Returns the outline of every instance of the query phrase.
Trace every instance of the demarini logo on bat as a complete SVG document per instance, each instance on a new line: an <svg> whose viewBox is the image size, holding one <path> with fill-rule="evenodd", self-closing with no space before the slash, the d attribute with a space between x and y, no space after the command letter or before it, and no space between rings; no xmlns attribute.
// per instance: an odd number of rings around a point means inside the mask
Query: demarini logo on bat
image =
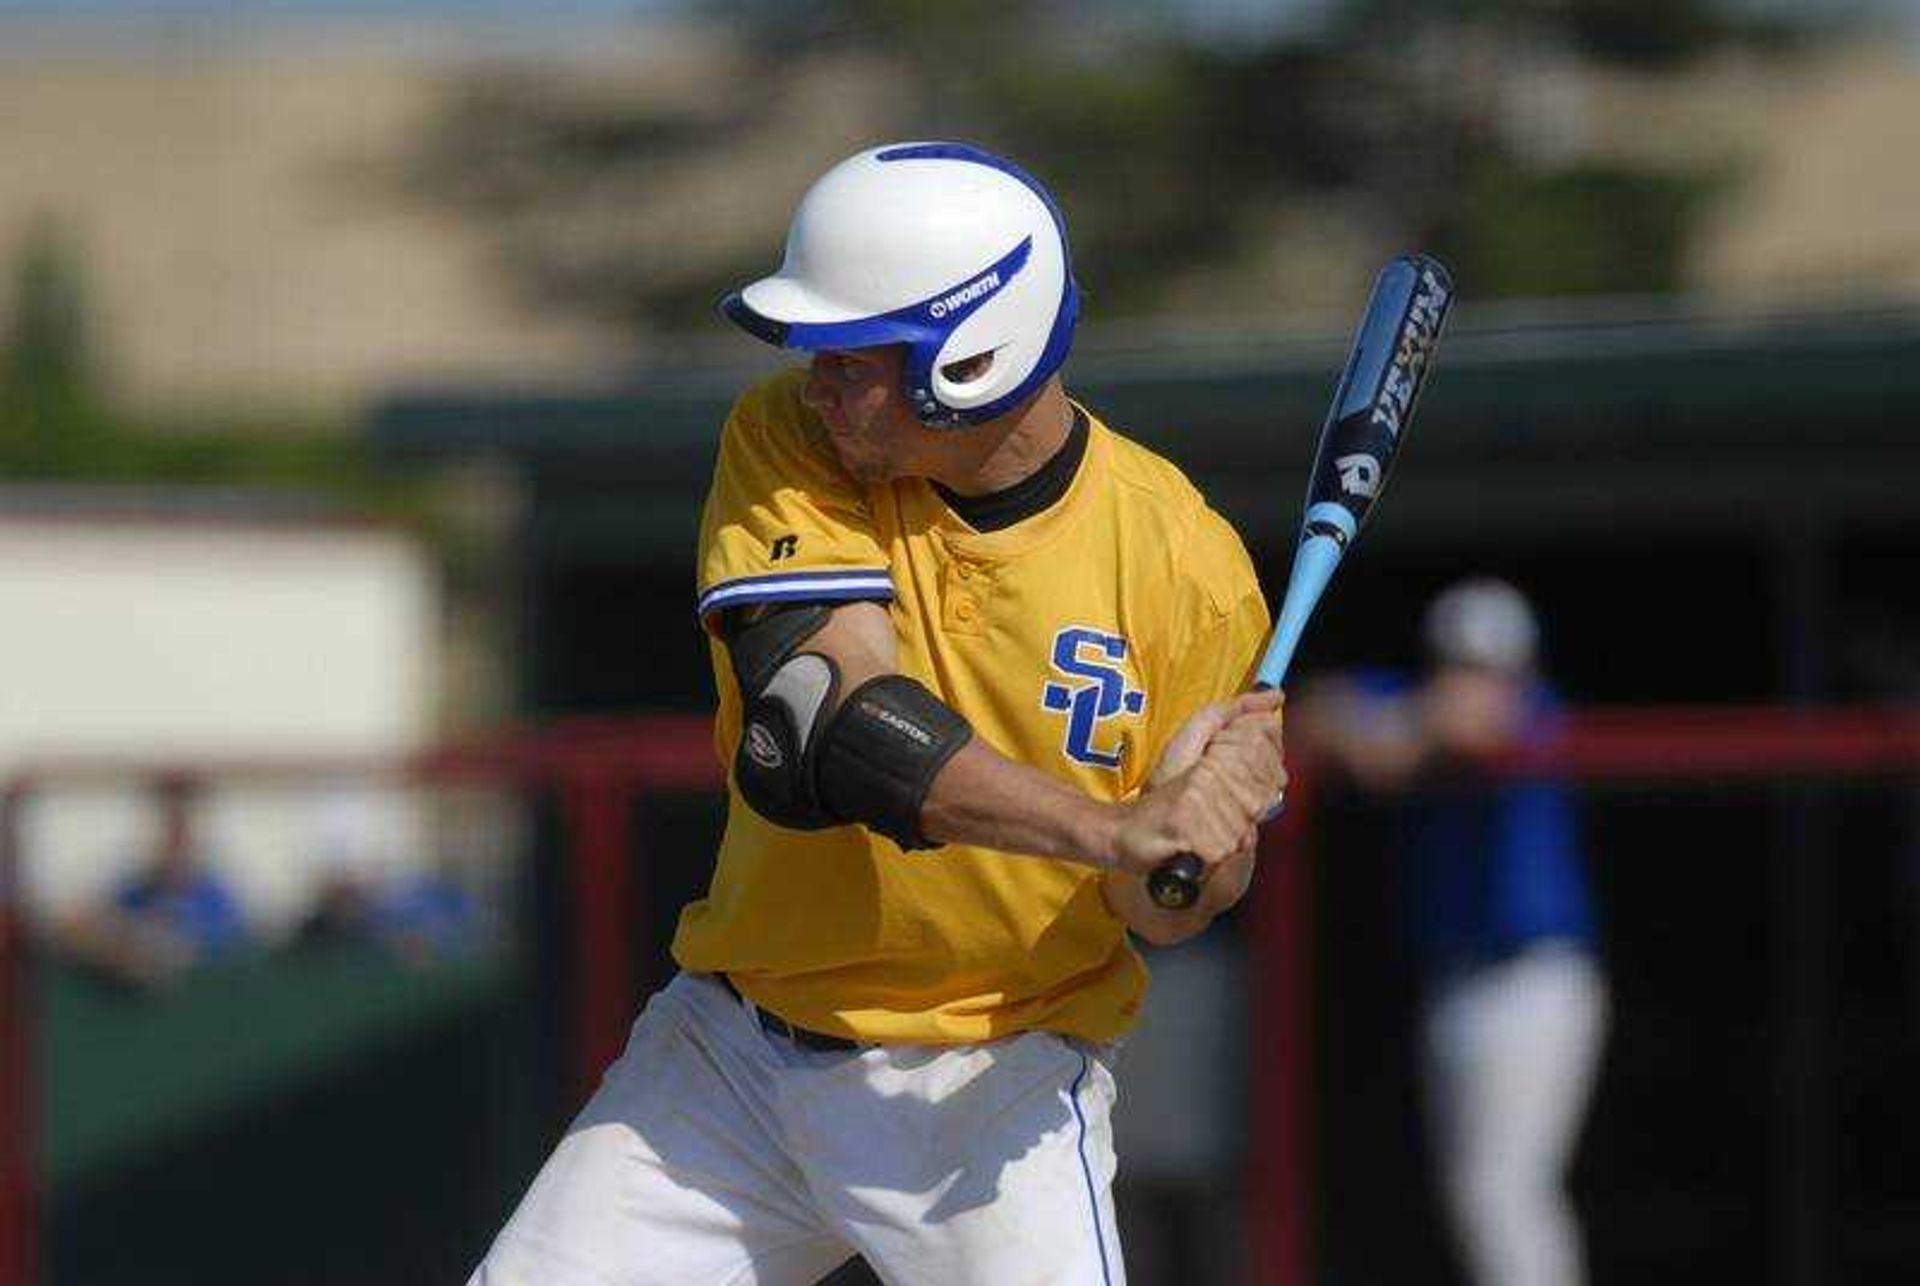
<svg viewBox="0 0 1920 1286"><path fill-rule="evenodd" d="M1413 298L1397 341L1395 353L1384 378L1372 412L1372 421L1397 437L1421 380L1430 355L1437 341L1440 322L1450 295L1449 286L1428 266L1421 273L1419 289Z"/></svg>
<svg viewBox="0 0 1920 1286"><path fill-rule="evenodd" d="M1374 455L1363 453L1355 453L1337 458L1334 462L1342 490L1348 494L1370 499L1377 494L1380 475L1380 463Z"/></svg>

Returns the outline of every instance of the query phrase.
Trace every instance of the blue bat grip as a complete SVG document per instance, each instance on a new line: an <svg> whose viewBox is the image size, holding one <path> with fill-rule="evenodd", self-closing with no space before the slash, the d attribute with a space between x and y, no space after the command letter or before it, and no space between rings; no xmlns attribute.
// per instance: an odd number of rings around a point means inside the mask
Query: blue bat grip
<svg viewBox="0 0 1920 1286"><path fill-rule="evenodd" d="M1305 627L1345 552L1345 543L1330 535L1310 534L1303 538L1297 550L1286 596L1274 632L1256 673L1258 685L1272 689L1281 686Z"/></svg>

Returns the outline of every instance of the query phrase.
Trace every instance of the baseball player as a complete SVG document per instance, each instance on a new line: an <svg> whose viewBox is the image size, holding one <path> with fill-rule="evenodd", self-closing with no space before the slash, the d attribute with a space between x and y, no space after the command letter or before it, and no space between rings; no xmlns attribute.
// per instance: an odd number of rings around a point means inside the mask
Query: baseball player
<svg viewBox="0 0 1920 1286"><path fill-rule="evenodd" d="M1248 887L1256 822L1284 787L1277 696L1237 696L1268 630L1267 612L1241 542L1174 467L1117 434L1066 395L1059 376L1080 307L1061 213L1037 182L1004 159L959 143L907 143L865 151L828 170L797 207L780 270L722 301L725 315L757 337L811 357L745 391L725 423L700 537L697 612L710 636L719 700L715 748L730 767L727 824L709 894L683 912L673 949L682 972L646 1005L628 1044L474 1274L474 1286L709 1286L812 1283L858 1252L887 1283L1117 1283L1125 1279L1111 1201L1111 1051L1139 1008L1147 973L1128 935L1169 943L1198 932ZM1206 863L1204 897L1187 912L1160 911L1145 892L1145 874L1181 850Z"/></svg>
<svg viewBox="0 0 1920 1286"><path fill-rule="evenodd" d="M1584 1277L1578 1225L1563 1183L1602 1053L1607 1003L1591 900L1569 799L1557 782L1526 782L1494 787L1475 780L1471 760L1549 733L1556 699L1538 670L1538 623L1524 596L1507 582L1477 577L1447 588L1428 607L1423 628L1430 666L1416 684L1390 673L1357 674L1308 691L1303 732L1366 785L1407 791L1405 819L1416 901L1414 927L1423 977L1421 1061L1440 1188L1471 1278L1479 1286L1579 1286Z"/></svg>

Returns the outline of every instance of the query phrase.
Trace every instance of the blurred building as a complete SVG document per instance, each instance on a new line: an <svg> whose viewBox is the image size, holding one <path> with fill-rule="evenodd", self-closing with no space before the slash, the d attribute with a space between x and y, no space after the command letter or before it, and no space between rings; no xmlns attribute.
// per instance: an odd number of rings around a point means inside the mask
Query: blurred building
<svg viewBox="0 0 1920 1286"><path fill-rule="evenodd" d="M420 544L403 533L234 497L18 490L0 498L0 670L11 676L0 710L0 777L62 761L242 761L260 755L395 756L430 745L438 734L438 577ZM140 776L106 771L36 796L24 820L26 896L42 918L71 911L138 866L158 821ZM270 932L287 927L306 910L316 882L319 821L312 799L268 790L220 791L202 809L196 840L233 884L251 916ZM382 818L386 840L415 864L422 859L417 817L389 808Z"/></svg>
<svg viewBox="0 0 1920 1286"><path fill-rule="evenodd" d="M83 258L111 383L133 405L351 406L370 388L408 378L478 376L505 368L523 376L580 372L618 359L622 339L604 328L548 314L513 294L493 264L488 239L409 186L404 162L440 106L452 52L430 36L391 27L223 33L208 24L147 32L140 40L86 27L23 28L0 17L0 240L0 265L9 264L35 222L50 221ZM637 43L630 74L647 77L648 58L668 52Z"/></svg>

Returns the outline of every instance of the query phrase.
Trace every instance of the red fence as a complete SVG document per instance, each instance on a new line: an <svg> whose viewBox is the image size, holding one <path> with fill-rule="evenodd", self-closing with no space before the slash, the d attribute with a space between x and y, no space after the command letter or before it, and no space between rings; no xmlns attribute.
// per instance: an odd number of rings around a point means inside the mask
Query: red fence
<svg viewBox="0 0 1920 1286"><path fill-rule="evenodd" d="M38 1184L37 1179L38 1100L34 1066L27 945L18 889L15 850L17 792L11 791L0 797L0 1286L31 1286L37 1279Z"/></svg>
<svg viewBox="0 0 1920 1286"><path fill-rule="evenodd" d="M0 1177L0 1286L32 1286L37 1282L38 1172L35 1154L36 1105L27 944L17 889L20 806L36 789L185 773L222 782L470 783L549 790L561 807L570 871L578 1026L571 1056L575 1088L583 1095L620 1048L634 1011L631 917L644 900L648 858L631 822L633 801L646 794L715 791L722 780L705 719L651 718L582 722L389 760L294 758L162 763L138 759L47 762L16 776L0 795ZM1291 808L1266 836L1266 857L1251 909L1256 1005L1252 1026L1261 1091L1251 1099L1251 1276L1258 1286L1303 1286L1311 1274L1311 942L1310 766L1296 766ZM1571 720L1559 742L1499 766L1514 776L1551 772L1571 780L1672 782L1760 776L1909 773L1920 767L1920 713L1861 709L1679 709L1584 712Z"/></svg>

